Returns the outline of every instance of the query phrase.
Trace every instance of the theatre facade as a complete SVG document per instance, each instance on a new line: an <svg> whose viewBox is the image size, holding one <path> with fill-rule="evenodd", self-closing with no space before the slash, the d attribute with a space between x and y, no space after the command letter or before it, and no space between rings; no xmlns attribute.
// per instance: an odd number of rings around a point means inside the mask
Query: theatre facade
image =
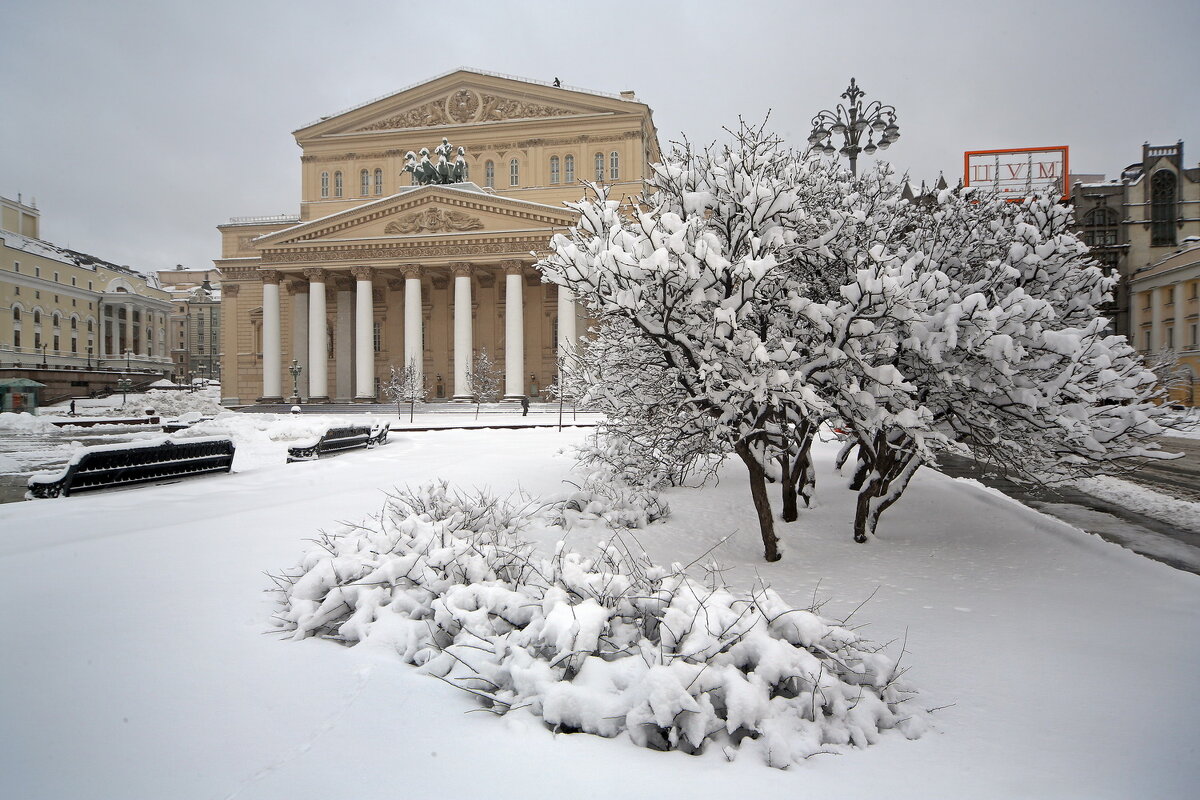
<svg viewBox="0 0 1200 800"><path fill-rule="evenodd" d="M650 163L661 159L650 109L629 91L614 95L462 69L307 125L293 133L301 151L301 198L295 216L235 218L221 227L222 257L213 261L221 273L222 399L226 405L281 402L340 403L386 401L381 389L392 369L412 364L423 373L431 402L467 397L467 377L476 355L485 350L502 369L505 398L541 397L556 375L558 358L585 333L586 321L572 297L543 282L534 262L548 251L550 236L574 224L575 214L563 205L584 195L583 180L610 186L613 199L639 194ZM462 158L465 173L457 183L421 185L405 167L407 153L428 149L434 166L444 139Z"/></svg>

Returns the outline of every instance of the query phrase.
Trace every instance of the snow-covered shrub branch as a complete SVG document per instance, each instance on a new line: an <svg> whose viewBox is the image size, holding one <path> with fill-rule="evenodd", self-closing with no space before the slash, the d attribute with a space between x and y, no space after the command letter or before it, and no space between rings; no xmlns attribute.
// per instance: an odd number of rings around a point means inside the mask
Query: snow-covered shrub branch
<svg viewBox="0 0 1200 800"><path fill-rule="evenodd" d="M896 661L852 631L811 611L792 608L766 586L739 594L715 581L696 580L677 567L665 569L630 551L618 535L589 558L560 546L552 557L539 556L518 532L533 521L532 510L482 494L460 496L441 482L395 496L379 518L323 536L296 569L277 579L283 600L278 623L294 637L321 636L351 644L367 641L393 647L402 659L469 692L498 715L525 707L556 731L627 737L638 746L698 753L715 747L732 759L739 750L754 750L771 766L786 767L812 755L872 744L889 729L914 739L925 729L925 714L914 706Z"/></svg>

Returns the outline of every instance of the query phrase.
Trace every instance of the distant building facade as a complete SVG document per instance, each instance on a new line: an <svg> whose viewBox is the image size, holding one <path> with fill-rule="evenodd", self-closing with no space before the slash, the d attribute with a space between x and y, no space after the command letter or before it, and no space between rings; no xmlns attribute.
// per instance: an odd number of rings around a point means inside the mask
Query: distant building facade
<svg viewBox="0 0 1200 800"><path fill-rule="evenodd" d="M173 270L162 270L157 273L160 286L171 295L173 309L168 321L168 340L177 375L183 380L220 380L221 373L220 273L214 269L202 270L188 269L178 266Z"/></svg>
<svg viewBox="0 0 1200 800"><path fill-rule="evenodd" d="M1171 146L1143 145L1141 161L1130 165L1114 181L1080 183L1075 186L1074 199L1077 230L1099 261L1116 270L1122 278L1115 304L1115 327L1149 357L1167 350L1175 352L1183 378L1173 391L1173 400L1195 405L1200 367L1200 330L1200 255L1195 244L1200 241L1200 167L1186 168L1182 140Z"/></svg>
<svg viewBox="0 0 1200 800"><path fill-rule="evenodd" d="M301 367L295 390L305 402L380 401L380 378L410 362L426 377L432 401L466 396L465 380L475 354L484 349L504 368L506 398L539 394L555 378L558 356L581 332L575 300L542 281L533 265L553 234L574 224L577 216L562 204L582 197L584 179L611 186L613 199L640 192L650 164L661 159L651 111L630 92L611 95L462 69L301 128L293 133L302 151L300 212L294 216L237 218L220 227L223 254L214 263L221 273L222 395L225 404L280 401L293 395L290 364ZM416 185L404 168L407 153L433 149L445 138L465 150L466 180L448 185Z"/></svg>
<svg viewBox="0 0 1200 800"><path fill-rule="evenodd" d="M40 239L40 213L35 205L0 197L3 227L0 231L0 369L35 369L61 372L133 369L169 378L174 372L167 345L167 322L171 307L168 294L155 286L153 278L87 254L61 247ZM81 387L96 382L78 377L69 383Z"/></svg>

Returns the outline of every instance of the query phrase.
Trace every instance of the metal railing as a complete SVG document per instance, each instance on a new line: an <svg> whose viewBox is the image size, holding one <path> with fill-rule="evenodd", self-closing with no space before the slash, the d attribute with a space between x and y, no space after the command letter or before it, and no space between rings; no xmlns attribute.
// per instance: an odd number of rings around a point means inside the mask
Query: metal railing
<svg viewBox="0 0 1200 800"><path fill-rule="evenodd" d="M252 216L230 217L230 224L248 224L263 223L286 222L299 222L299 215L293 214L278 214L280 215L262 216Z"/></svg>

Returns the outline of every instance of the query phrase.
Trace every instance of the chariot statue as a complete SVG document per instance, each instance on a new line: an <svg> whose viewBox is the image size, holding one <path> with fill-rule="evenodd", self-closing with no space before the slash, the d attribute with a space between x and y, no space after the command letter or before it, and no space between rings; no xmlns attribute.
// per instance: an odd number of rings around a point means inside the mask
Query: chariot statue
<svg viewBox="0 0 1200 800"><path fill-rule="evenodd" d="M467 178L467 166L465 158L465 147L454 148L447 138L443 138L441 144L433 149L439 160L436 164L430 159L430 152L428 148L422 148L418 154L410 151L406 154L403 171L413 173L415 184L422 185L444 185L464 182Z"/></svg>

